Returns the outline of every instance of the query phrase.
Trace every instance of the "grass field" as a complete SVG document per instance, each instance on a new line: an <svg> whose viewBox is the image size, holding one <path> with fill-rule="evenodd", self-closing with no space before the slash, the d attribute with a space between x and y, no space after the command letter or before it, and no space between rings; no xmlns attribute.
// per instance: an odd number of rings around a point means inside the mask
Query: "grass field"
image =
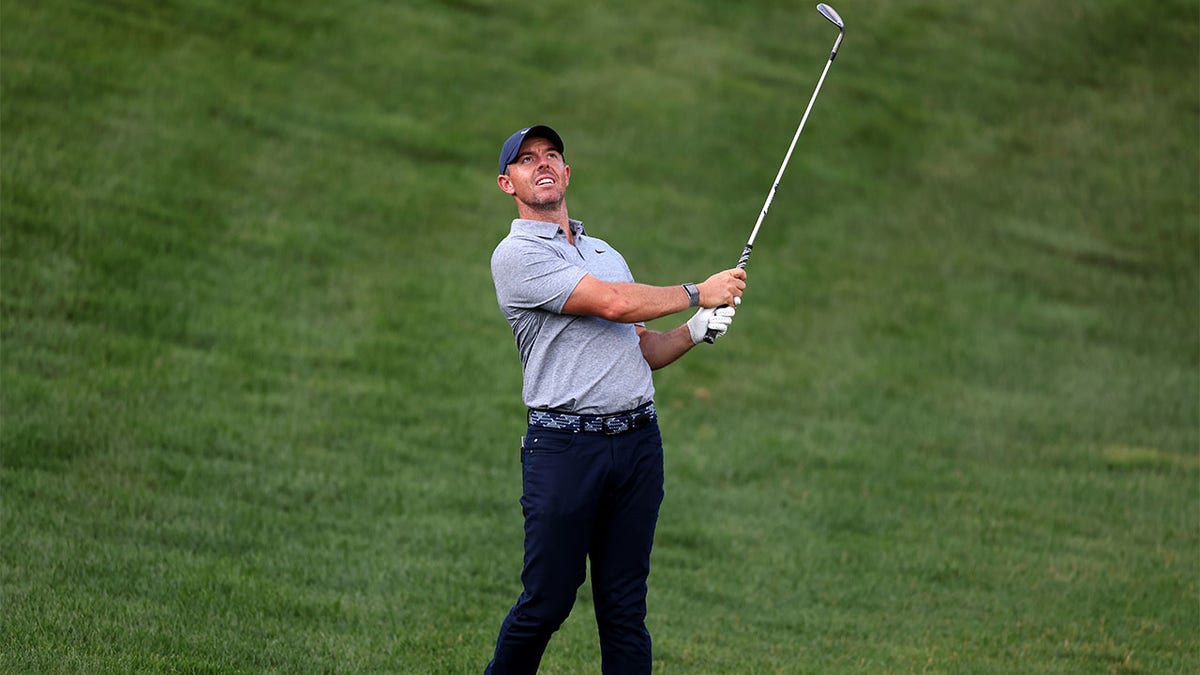
<svg viewBox="0 0 1200 675"><path fill-rule="evenodd" d="M487 259L515 211L494 184L494 157L507 134L536 120L563 132L572 169L571 214L622 250L640 281L664 285L697 279L735 262L837 33L809 5L771 1L614 3L449 1L17 0L0 13L0 672L26 673L481 673L503 616L520 591L520 362L493 293ZM650 623L660 673L1200 673L1200 9L1194 1L839 0L848 32L758 240L747 298L728 336L656 375L669 477L650 575ZM588 586L545 657L544 674L600 671Z"/></svg>

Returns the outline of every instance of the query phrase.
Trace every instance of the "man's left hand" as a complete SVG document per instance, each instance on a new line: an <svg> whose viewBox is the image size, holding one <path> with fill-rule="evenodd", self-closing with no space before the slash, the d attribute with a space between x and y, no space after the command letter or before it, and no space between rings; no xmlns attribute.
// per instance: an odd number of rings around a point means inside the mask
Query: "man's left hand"
<svg viewBox="0 0 1200 675"><path fill-rule="evenodd" d="M714 330L716 334L714 339L724 335L731 323L736 312L735 308L731 306L722 306L724 307L700 309L687 323L693 344L698 344L703 341L708 330Z"/></svg>

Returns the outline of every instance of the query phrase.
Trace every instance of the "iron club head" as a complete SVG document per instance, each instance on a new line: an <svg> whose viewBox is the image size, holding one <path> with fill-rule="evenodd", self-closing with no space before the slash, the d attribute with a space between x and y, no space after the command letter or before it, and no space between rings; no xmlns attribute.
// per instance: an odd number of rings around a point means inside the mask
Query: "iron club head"
<svg viewBox="0 0 1200 675"><path fill-rule="evenodd" d="M844 23L837 11L827 4L821 3L817 5L817 10L827 19L841 30L845 29Z"/></svg>

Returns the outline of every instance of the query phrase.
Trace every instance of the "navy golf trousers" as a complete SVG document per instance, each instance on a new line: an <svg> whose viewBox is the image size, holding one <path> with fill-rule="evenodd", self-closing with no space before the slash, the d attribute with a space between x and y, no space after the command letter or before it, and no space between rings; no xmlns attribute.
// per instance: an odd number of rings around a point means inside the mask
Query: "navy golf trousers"
<svg viewBox="0 0 1200 675"><path fill-rule="evenodd" d="M569 615L585 576L586 560L590 558L593 599L601 649L602 672L625 675L651 672L651 639L645 625L647 584L651 549L664 486L662 441L658 425L654 423L616 435L529 427L522 449L523 494L521 504L525 520L525 552L522 576L524 590L502 623L493 659L485 672L492 675L535 674L551 636Z"/></svg>

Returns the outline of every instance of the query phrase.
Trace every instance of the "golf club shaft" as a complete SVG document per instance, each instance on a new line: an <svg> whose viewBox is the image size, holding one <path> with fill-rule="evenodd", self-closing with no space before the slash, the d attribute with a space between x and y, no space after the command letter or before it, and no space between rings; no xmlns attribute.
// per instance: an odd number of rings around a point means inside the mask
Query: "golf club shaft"
<svg viewBox="0 0 1200 675"><path fill-rule="evenodd" d="M826 76L836 56L844 35L844 27L840 26L840 31L837 39L800 122L759 215L736 266L738 268L745 268L748 264L758 232L769 210L782 178ZM705 342L711 343L715 341L717 331L709 328L704 338Z"/></svg>

